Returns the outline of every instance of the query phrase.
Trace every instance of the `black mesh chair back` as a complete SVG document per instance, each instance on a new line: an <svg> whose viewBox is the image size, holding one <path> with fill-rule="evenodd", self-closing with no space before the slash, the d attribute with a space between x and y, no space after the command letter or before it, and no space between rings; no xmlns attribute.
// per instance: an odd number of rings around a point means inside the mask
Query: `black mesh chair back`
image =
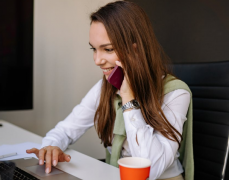
<svg viewBox="0 0 229 180"><path fill-rule="evenodd" d="M227 62L208 63L192 64L174 64L173 69L175 75L189 85L193 95L193 144L194 152L195 180L229 180L229 165L227 165L229 129L229 61Z"/></svg>

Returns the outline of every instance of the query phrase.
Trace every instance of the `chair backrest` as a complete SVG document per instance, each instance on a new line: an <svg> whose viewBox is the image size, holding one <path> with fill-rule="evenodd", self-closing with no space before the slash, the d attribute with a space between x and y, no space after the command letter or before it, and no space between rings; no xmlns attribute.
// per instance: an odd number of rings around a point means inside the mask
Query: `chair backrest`
<svg viewBox="0 0 229 180"><path fill-rule="evenodd" d="M174 64L173 69L175 75L189 85L193 95L193 142L194 154L195 180L223 180L229 179L229 161L227 167L227 159L229 148L229 61L225 62L208 63L192 64Z"/></svg>

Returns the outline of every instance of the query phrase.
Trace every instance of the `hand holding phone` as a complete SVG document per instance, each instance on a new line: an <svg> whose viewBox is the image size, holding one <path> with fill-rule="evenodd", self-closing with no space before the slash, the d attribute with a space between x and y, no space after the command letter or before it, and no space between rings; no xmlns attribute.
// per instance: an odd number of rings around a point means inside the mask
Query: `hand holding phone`
<svg viewBox="0 0 229 180"><path fill-rule="evenodd" d="M121 67L116 65L112 72L109 76L108 78L108 82L110 83L115 87L120 90L124 77L124 75L123 71Z"/></svg>

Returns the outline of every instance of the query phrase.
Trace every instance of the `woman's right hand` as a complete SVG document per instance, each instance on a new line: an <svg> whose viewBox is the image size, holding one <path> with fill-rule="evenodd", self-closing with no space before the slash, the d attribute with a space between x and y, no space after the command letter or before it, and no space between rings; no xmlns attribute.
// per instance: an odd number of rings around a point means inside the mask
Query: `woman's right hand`
<svg viewBox="0 0 229 180"><path fill-rule="evenodd" d="M33 153L36 155L39 160L39 165L43 165L44 163L44 161L46 161L46 165L45 170L46 173L50 173L52 165L55 166L56 166L58 162L69 162L71 158L70 155L65 154L59 147L55 146L46 146L39 150L39 149L34 148L26 150L26 151L28 154Z"/></svg>

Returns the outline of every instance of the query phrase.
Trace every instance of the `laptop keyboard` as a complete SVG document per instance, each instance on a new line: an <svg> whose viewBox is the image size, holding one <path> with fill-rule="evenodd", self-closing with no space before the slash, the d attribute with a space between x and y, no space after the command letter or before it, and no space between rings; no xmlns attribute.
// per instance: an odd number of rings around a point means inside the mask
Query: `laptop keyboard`
<svg viewBox="0 0 229 180"><path fill-rule="evenodd" d="M39 179L26 172L19 168L15 166L16 165L12 162L4 162L0 163L0 180L39 180Z"/></svg>

